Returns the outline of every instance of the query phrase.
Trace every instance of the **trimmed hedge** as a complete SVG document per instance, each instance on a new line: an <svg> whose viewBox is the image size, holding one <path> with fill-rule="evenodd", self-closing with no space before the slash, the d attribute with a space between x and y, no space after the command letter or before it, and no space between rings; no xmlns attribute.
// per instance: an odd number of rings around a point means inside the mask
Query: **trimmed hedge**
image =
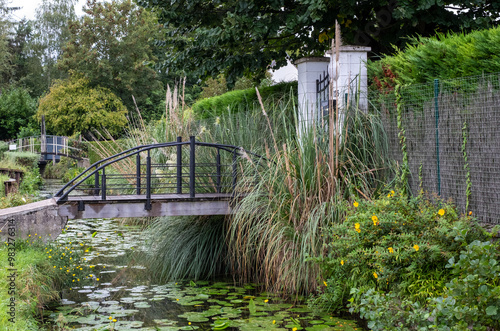
<svg viewBox="0 0 500 331"><path fill-rule="evenodd" d="M426 83L436 79L446 79L500 72L500 26L492 29L471 32L473 33L439 34L434 37L418 37L413 39L413 45L408 46L404 51L400 50L393 56L388 56L376 62L369 62L368 69L369 76L372 81L372 87L381 90L391 90L397 83L404 84Z"/></svg>
<svg viewBox="0 0 500 331"><path fill-rule="evenodd" d="M251 105L258 102L257 95L254 87L249 89L241 90L231 91L219 96L203 99L195 103L192 107L193 112L196 117L200 119L204 119L222 115L228 111L229 107L232 113L248 110ZM271 86L258 89L263 100L267 100L271 98L280 98L288 94L292 89L297 96L297 81L293 82L286 82Z"/></svg>

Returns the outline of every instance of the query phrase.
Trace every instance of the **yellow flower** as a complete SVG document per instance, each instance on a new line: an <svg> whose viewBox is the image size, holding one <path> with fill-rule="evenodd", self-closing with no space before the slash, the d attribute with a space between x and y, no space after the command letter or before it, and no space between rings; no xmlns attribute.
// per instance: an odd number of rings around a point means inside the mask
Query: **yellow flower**
<svg viewBox="0 0 500 331"><path fill-rule="evenodd" d="M191 325L191 322L188 322L188 325Z"/></svg>
<svg viewBox="0 0 500 331"><path fill-rule="evenodd" d="M445 214L445 210L444 209L440 209L438 212L439 215L442 216Z"/></svg>
<svg viewBox="0 0 500 331"><path fill-rule="evenodd" d="M99 278L96 278L96 281L99 281Z"/></svg>
<svg viewBox="0 0 500 331"><path fill-rule="evenodd" d="M394 251L392 247L389 247L388 249L390 253L394 253Z"/></svg>
<svg viewBox="0 0 500 331"><path fill-rule="evenodd" d="M354 229L359 233L362 231L358 228Z"/></svg>
<svg viewBox="0 0 500 331"><path fill-rule="evenodd" d="M360 204L356 201L354 201L353 206L357 208L359 205Z"/></svg>
<svg viewBox="0 0 500 331"><path fill-rule="evenodd" d="M359 223L355 223L355 228L358 229L360 228L360 224Z"/></svg>
<svg viewBox="0 0 500 331"><path fill-rule="evenodd" d="M117 322L117 320L115 319L111 320L114 322Z"/></svg>
<svg viewBox="0 0 500 331"><path fill-rule="evenodd" d="M272 323L275 324L276 322L274 319Z"/></svg>
<svg viewBox="0 0 500 331"><path fill-rule="evenodd" d="M344 260L341 260L341 265L344 265Z"/></svg>
<svg viewBox="0 0 500 331"><path fill-rule="evenodd" d="M293 331L297 331L297 327L295 327L291 330Z"/></svg>
<svg viewBox="0 0 500 331"><path fill-rule="evenodd" d="M373 272L374 279L375 277L377 280L378 276L376 272L375 272Z"/></svg>
<svg viewBox="0 0 500 331"><path fill-rule="evenodd" d="M419 246L416 244L412 247L417 251L419 250Z"/></svg>
<svg viewBox="0 0 500 331"><path fill-rule="evenodd" d="M267 302L270 300L266 299L264 301L265 303L269 303Z"/></svg>
<svg viewBox="0 0 500 331"><path fill-rule="evenodd" d="M378 225L379 221L377 216L375 215L373 215L372 218L372 220L375 226Z"/></svg>
<svg viewBox="0 0 500 331"><path fill-rule="evenodd" d="M109 320L112 320L114 318L111 316L110 315Z"/></svg>
<svg viewBox="0 0 500 331"><path fill-rule="evenodd" d="M396 194L395 193L394 189L393 191L392 189L390 193L392 194L390 195L392 195Z"/></svg>
<svg viewBox="0 0 500 331"><path fill-rule="evenodd" d="M325 287L327 287L327 282L325 281L323 281Z"/></svg>

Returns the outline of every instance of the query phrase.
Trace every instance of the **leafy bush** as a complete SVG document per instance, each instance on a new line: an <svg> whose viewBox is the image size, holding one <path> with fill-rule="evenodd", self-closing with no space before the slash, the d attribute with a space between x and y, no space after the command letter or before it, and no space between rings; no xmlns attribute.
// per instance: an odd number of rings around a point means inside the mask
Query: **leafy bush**
<svg viewBox="0 0 500 331"><path fill-rule="evenodd" d="M36 200L33 196L26 195L19 193L10 193L5 197L1 197L0 200L0 209L8 208L13 207L19 206L33 202Z"/></svg>
<svg viewBox="0 0 500 331"><path fill-rule="evenodd" d="M404 51L400 50L393 56L386 57L379 61L370 62L368 66L369 77L373 79L372 87L382 90L391 90L398 82L402 84L425 83L437 78L445 79L489 73L500 72L500 26L487 30L477 31L467 34L463 33L451 34L439 34L434 37L418 37L413 39L413 45L408 46Z"/></svg>
<svg viewBox="0 0 500 331"><path fill-rule="evenodd" d="M459 217L450 203L432 202L421 196L410 199L393 191L386 196L373 201L365 201L355 202L343 224L335 224L326 230L327 238L326 255L318 260L322 268L326 286L317 301L332 310L339 310L344 308L352 288L375 289L385 291L397 291L399 295L406 297L414 301L424 302L427 298L442 294L446 283L451 279L451 270L445 268L449 259L458 258L462 245L478 239L483 240L488 237L482 229L467 217Z"/></svg>
<svg viewBox="0 0 500 331"><path fill-rule="evenodd" d="M15 138L21 127L27 127L34 122L33 116L36 112L37 100L32 98L29 94L27 90L20 88L11 88L13 89L0 91L0 139L6 139Z"/></svg>
<svg viewBox="0 0 500 331"><path fill-rule="evenodd" d="M29 152L8 152L10 153L5 153L4 155L7 160L7 162L10 162L20 166L28 168L32 168L37 167L38 161L40 157L38 154Z"/></svg>
<svg viewBox="0 0 500 331"><path fill-rule="evenodd" d="M367 319L369 328L375 330L390 330L413 329L424 330L428 329L447 330L488 330L500 328L500 257L499 246L489 241L482 242L477 240L464 247L460 254L459 260L455 264L455 258L451 258L446 267L450 269L454 278L447 283L441 296L434 296L428 299L426 305L405 298L401 299L394 291L387 294L374 288L364 289L353 289L350 311L359 313L361 317ZM456 237L457 241L464 243L464 236L467 230L461 230L462 234Z"/></svg>
<svg viewBox="0 0 500 331"><path fill-rule="evenodd" d="M31 168L29 171L25 172L20 186L20 193L25 194L36 194L37 192L40 188L42 184L42 179L40 175L38 167L34 167L36 168Z"/></svg>
<svg viewBox="0 0 500 331"><path fill-rule="evenodd" d="M254 103L258 102L255 88L250 88L250 89L231 91L219 96L203 99L195 103L192 107L192 109L196 117L201 118L208 118L222 115L228 111L228 107L232 108L233 112L245 110ZM293 82L289 83L283 83L259 89L259 92L264 100L269 99L277 99L281 98L285 95L289 94L292 88L295 92L297 88L297 82Z"/></svg>
<svg viewBox="0 0 500 331"><path fill-rule="evenodd" d="M4 155L5 152L8 151L9 145L7 142L1 141L0 142L0 159L2 159Z"/></svg>

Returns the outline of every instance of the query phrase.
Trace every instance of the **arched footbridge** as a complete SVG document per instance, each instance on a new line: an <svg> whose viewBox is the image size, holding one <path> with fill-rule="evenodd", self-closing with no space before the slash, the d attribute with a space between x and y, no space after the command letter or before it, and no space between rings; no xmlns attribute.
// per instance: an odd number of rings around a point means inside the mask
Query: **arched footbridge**
<svg viewBox="0 0 500 331"><path fill-rule="evenodd" d="M189 141L183 141L179 136L175 142L137 146L96 162L58 191L53 198L17 207L0 210L0 230L6 230L15 224L17 235L25 237L32 233L52 233L57 236L64 227L68 219L175 216L202 215L227 215L233 213L238 201L245 196L255 187L259 169L267 165L267 159L237 146L200 142L191 137ZM7 232L1 231L0 236Z"/></svg>
<svg viewBox="0 0 500 331"><path fill-rule="evenodd" d="M196 141L194 136L184 143L179 136L175 142L137 146L97 162L92 165L55 194L59 215L72 219L91 218L144 217L194 215L223 215L232 213L232 203L246 195L254 186L259 166L263 166L263 157L236 146L201 142Z"/></svg>

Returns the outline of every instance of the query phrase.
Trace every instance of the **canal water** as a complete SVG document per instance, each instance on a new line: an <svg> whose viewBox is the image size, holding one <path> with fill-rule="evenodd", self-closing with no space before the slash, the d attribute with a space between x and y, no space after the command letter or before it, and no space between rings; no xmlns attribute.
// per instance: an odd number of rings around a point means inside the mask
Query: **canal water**
<svg viewBox="0 0 500 331"><path fill-rule="evenodd" d="M140 226L129 225L119 220L99 219L95 220L69 220L66 230L56 239L62 247L82 251L81 265L85 264L89 271L85 278L74 280L75 286L64 290L60 304L49 311L47 317L53 325L57 325L63 329L91 330L275 330L362 330L352 321L340 319L308 308L305 304L289 302L269 293L258 293L256 284L248 284L237 286L231 282L184 281L158 284L150 276L147 269L142 263L147 246Z"/></svg>

